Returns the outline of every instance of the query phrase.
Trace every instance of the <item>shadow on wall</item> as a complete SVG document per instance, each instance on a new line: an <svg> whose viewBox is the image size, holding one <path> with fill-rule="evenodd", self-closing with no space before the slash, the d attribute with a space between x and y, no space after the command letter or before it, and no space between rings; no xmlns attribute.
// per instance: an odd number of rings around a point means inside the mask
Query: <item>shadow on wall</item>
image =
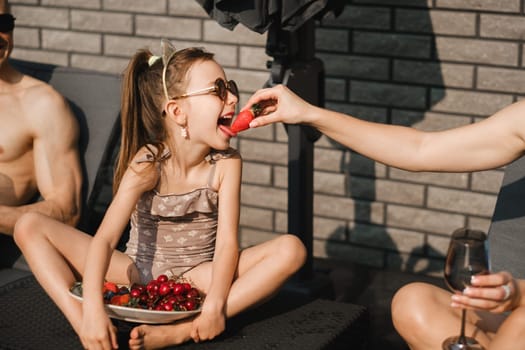
<svg viewBox="0 0 525 350"><path fill-rule="evenodd" d="M350 32L352 45L348 57L346 70L349 105L341 106L330 101L331 91L327 90L327 107L368 120L382 123L411 126L423 120L427 111L443 98L443 89L432 89L444 86L439 58L436 51L435 36L426 0L413 0L414 6L409 9L400 7L393 2L391 6L373 10L358 6L347 5L344 13L338 20L353 24ZM334 258L341 257L343 252L348 256L347 242L352 244L352 259L375 267L422 273L430 273L440 268L426 263L428 257L436 258L444 257L425 243L408 251L400 251L387 229L386 220L388 203L384 203L382 209L378 208L377 181L384 174L376 174L376 162L356 153L333 141L329 140L335 147L344 151L340 164L340 171L346 175L346 195L355 201L354 212L347 215L354 224L334 230L326 244L327 255ZM324 60L327 77L340 77L340 67L330 67L333 55L323 54L318 44L316 55ZM381 25L381 15L384 19L384 29L367 30L370 23ZM330 29L330 24L319 27ZM378 210L383 210L383 215L378 215ZM388 179L389 168L384 175Z"/></svg>

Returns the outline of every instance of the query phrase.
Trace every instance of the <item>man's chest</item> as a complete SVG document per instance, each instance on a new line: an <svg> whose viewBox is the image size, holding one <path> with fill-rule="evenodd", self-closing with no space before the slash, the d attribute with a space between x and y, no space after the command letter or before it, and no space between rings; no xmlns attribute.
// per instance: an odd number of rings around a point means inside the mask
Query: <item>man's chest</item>
<svg viewBox="0 0 525 350"><path fill-rule="evenodd" d="M33 137L32 132L26 122L26 118L23 118L22 111L9 104L4 104L5 99L0 98L0 162L3 163L12 162L23 156L32 150L33 142Z"/></svg>

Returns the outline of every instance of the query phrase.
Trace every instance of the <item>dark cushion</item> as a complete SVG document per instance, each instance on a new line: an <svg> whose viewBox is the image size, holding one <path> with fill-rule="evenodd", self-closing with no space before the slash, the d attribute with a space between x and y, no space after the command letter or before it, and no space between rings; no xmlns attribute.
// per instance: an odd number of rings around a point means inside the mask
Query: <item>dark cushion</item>
<svg viewBox="0 0 525 350"><path fill-rule="evenodd" d="M497 271L506 270L511 272L516 277L521 278L525 278L525 266L521 255L525 250L525 157L522 157L506 167L504 177L497 200L496 206L489 231L489 252L491 260L491 271Z"/></svg>

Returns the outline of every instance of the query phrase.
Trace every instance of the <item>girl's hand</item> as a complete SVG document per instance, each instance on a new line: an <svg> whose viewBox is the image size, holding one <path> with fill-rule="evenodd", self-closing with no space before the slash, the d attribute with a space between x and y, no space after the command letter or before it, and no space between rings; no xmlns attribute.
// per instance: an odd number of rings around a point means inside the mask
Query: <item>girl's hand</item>
<svg viewBox="0 0 525 350"><path fill-rule="evenodd" d="M118 347L116 328L106 314L104 310L96 312L87 312L84 308L84 314L81 327L81 330L79 335L84 349L95 350L101 349L106 350L117 349Z"/></svg>
<svg viewBox="0 0 525 350"><path fill-rule="evenodd" d="M462 294L456 294L452 296L452 306L457 307L473 309L480 309L498 313L513 310L521 303L521 292L516 281L509 272L504 271L485 275L473 276L470 286L465 289Z"/></svg>
<svg viewBox="0 0 525 350"><path fill-rule="evenodd" d="M190 335L192 339L196 342L210 340L222 333L225 329L225 322L226 318L223 312L206 312L204 309L199 316L195 318L192 324L192 329Z"/></svg>

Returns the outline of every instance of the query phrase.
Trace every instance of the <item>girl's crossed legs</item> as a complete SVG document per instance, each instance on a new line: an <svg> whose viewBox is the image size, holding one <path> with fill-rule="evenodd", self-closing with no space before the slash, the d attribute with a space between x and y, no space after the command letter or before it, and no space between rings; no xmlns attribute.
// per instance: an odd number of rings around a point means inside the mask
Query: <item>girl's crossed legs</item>
<svg viewBox="0 0 525 350"><path fill-rule="evenodd" d="M84 271L85 261L92 236L46 216L36 213L27 213L18 220L14 233L15 241L22 251L33 273L40 284L66 317L77 334L79 334L82 318L82 305L68 294L68 290ZM112 256L106 279L121 284L128 284L139 280L138 272L132 260L122 252L115 250Z"/></svg>
<svg viewBox="0 0 525 350"><path fill-rule="evenodd" d="M38 213L28 213L18 220L14 236L37 280L69 321L76 333L79 334L82 318L82 305L68 294L68 290L84 271L86 257L92 236ZM231 317L246 309L264 301L272 296L286 280L302 266L306 257L306 251L300 240L295 236L287 234L241 251L235 276L226 304L226 316ZM157 326L140 325L131 331L130 349L153 349L181 343L191 339L190 335L192 318L171 325ZM115 249L105 279L121 284L129 284L140 280L138 272L132 260L125 254ZM212 276L212 263L208 262L198 266L186 274L205 294Z"/></svg>
<svg viewBox="0 0 525 350"><path fill-rule="evenodd" d="M286 234L266 242L241 250L235 276L226 303L226 317L229 318L249 308L266 300L276 293L285 281L303 265L306 257L306 251L300 240L295 236ZM193 319L186 319L174 324L158 326L142 325L135 328L131 331L131 338L129 344L131 350L146 349L155 349L182 343L191 340L190 334ZM207 262L200 265L185 274L200 289L207 293L206 288L211 281L212 271L212 262Z"/></svg>

